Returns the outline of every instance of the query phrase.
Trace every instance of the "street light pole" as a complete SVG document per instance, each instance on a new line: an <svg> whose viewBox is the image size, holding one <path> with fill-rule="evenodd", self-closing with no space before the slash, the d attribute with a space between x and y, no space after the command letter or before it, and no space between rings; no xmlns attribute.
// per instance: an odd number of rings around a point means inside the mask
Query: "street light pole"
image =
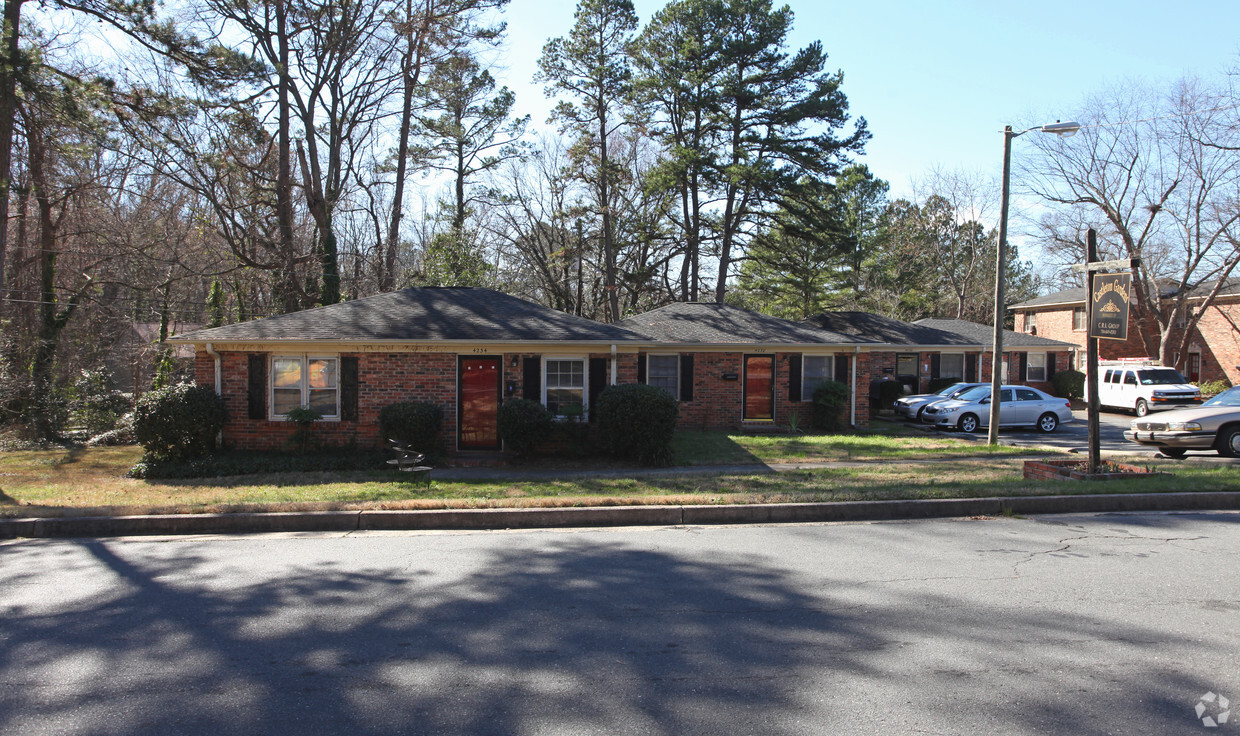
<svg viewBox="0 0 1240 736"><path fill-rule="evenodd" d="M998 430L1000 421L1001 377L1003 342L1003 325L1005 314L1005 279L1007 240L1008 214L1010 195L1010 165L1012 141L1017 135L1010 125L1004 128L1004 148L1001 193L1001 202L996 261L994 327L992 345L992 367L988 440L989 445L998 445Z"/></svg>
<svg viewBox="0 0 1240 736"><path fill-rule="evenodd" d="M1005 280L1010 183L1010 167L1012 139L1034 130L1068 137L1079 131L1081 124L1074 122L1058 122L1037 126L1015 133L1010 125L1004 128L1004 148L1000 214L997 249L993 339L992 344L992 367L988 441L990 445L998 445L998 430L1000 418L1001 379L1003 348L1003 325L1005 314Z"/></svg>

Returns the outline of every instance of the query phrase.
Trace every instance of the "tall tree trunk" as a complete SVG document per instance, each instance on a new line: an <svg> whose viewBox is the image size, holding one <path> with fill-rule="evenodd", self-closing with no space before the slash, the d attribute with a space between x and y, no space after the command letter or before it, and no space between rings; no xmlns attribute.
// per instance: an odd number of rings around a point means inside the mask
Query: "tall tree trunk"
<svg viewBox="0 0 1240 736"><path fill-rule="evenodd" d="M19 60L20 13L23 0L5 0L4 6L2 38L0 42L0 128L0 298L4 297L6 290L5 276L8 245L8 229L9 197L11 185L11 166L14 126L18 102L16 88Z"/></svg>
<svg viewBox="0 0 1240 736"><path fill-rule="evenodd" d="M285 313L298 312L299 306L294 239L294 220L292 200L291 163L291 112L289 96L291 83L289 66L290 57L285 0L274 0L277 25L277 42L280 62L278 92L278 131L277 142L278 150L276 196L276 203L280 250L284 260L284 271L280 276L280 286L282 305Z"/></svg>
<svg viewBox="0 0 1240 736"><path fill-rule="evenodd" d="M610 192L609 181L610 165L608 155L606 103L600 99L598 119L600 142L600 158L598 191L601 210L604 265L604 287L608 312L606 322L615 322L620 319L619 300L616 282L616 259L613 228L609 198Z"/></svg>

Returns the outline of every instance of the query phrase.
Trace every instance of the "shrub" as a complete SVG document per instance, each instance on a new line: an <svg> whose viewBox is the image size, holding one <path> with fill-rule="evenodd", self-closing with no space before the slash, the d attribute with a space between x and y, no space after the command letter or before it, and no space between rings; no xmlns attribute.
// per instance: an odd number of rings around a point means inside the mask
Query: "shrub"
<svg viewBox="0 0 1240 736"><path fill-rule="evenodd" d="M553 416L541 403L526 399L508 399L500 406L498 414L498 428L499 434L506 448L518 457L525 457L530 455L550 437L554 423Z"/></svg>
<svg viewBox="0 0 1240 736"><path fill-rule="evenodd" d="M812 424L815 429L826 431L838 431L846 428L842 412L849 402L850 391L847 384L837 381L826 381L821 383L816 387L812 397Z"/></svg>
<svg viewBox="0 0 1240 736"><path fill-rule="evenodd" d="M89 435L94 436L107 432L115 428L119 419L131 408L128 395L112 389L113 378L106 369L83 371L73 386L73 399L71 405L72 417L86 428Z"/></svg>
<svg viewBox="0 0 1240 736"><path fill-rule="evenodd" d="M1055 395L1072 400L1079 400L1084 396L1085 374L1075 370L1066 370L1055 373L1051 378L1052 389Z"/></svg>
<svg viewBox="0 0 1240 736"><path fill-rule="evenodd" d="M214 449L216 436L222 428L226 418L223 400L210 387L181 383L146 393L139 400L135 409L133 425L134 437L150 458L159 459L185 460L208 454Z"/></svg>
<svg viewBox="0 0 1240 736"><path fill-rule="evenodd" d="M308 450L312 427L314 423L322 419L322 415L314 409L299 407L286 413L287 420L293 422L297 427L293 438L299 452L304 453Z"/></svg>
<svg viewBox="0 0 1240 736"><path fill-rule="evenodd" d="M443 421L443 411L439 406L424 402L400 402L382 408L379 414L380 431L384 439L392 439L407 445L418 452L431 456L439 455L439 437Z"/></svg>
<svg viewBox="0 0 1240 736"><path fill-rule="evenodd" d="M671 443L679 413L677 401L664 389L644 384L626 384L608 387L599 396L595 405L600 440L604 448L611 453L647 464L668 464L671 459Z"/></svg>
<svg viewBox="0 0 1240 736"><path fill-rule="evenodd" d="M1209 398L1231 387L1231 383L1226 379L1221 379L1213 381L1202 381L1197 384L1203 398Z"/></svg>
<svg viewBox="0 0 1240 736"><path fill-rule="evenodd" d="M85 444L91 447L106 446L130 445L135 443L133 427L133 413L129 412L120 418L113 429L91 437Z"/></svg>

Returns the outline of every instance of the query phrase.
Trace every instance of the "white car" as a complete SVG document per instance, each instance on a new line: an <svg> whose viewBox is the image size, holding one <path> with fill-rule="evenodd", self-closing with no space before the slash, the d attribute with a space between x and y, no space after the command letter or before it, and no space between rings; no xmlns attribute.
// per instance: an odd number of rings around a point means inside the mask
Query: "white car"
<svg viewBox="0 0 1240 736"><path fill-rule="evenodd" d="M936 393L906 396L901 398L894 402L894 409L896 414L912 420L922 421L925 409L934 403L948 399L953 398L968 389L988 384L959 382L949 385Z"/></svg>
<svg viewBox="0 0 1240 736"><path fill-rule="evenodd" d="M1033 426L1042 432L1052 432L1063 422L1071 421L1073 417L1069 400L1051 396L1037 389L1024 386L1003 385L1000 389L1000 426ZM991 386L983 385L966 391L954 399L943 401L926 409L925 420L941 428L954 428L966 432L973 432L982 427L988 426L991 406Z"/></svg>
<svg viewBox="0 0 1240 736"><path fill-rule="evenodd" d="M1135 364L1123 361L1100 363L1098 392L1100 405L1133 411L1138 417L1144 417L1152 411L1186 407L1200 404L1202 400L1200 390L1173 368L1149 364Z"/></svg>

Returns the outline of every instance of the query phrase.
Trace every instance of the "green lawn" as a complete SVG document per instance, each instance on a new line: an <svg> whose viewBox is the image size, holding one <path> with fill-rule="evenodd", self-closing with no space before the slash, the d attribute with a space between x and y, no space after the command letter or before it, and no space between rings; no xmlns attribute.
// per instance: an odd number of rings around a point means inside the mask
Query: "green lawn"
<svg viewBox="0 0 1240 736"><path fill-rule="evenodd" d="M356 509L453 508L659 504L764 503L1057 494L1224 490L1240 492L1240 468L1203 463L1151 460L1147 465L1174 472L1174 476L1109 482L1027 481L1021 477L1021 459L1011 457L965 458L934 450L935 462L885 463L882 456L862 465L776 473L687 474L621 478L591 477L570 480L434 481L429 489L394 472L368 471L269 474L172 481L144 481L122 477L140 455L134 447L0 453L0 516L18 516ZM859 438L860 445L838 444L842 438L786 438L782 448L778 437L732 438L731 443L756 457L807 458L799 444L805 442L817 453L851 448L853 460L875 451L876 446ZM916 437L907 445L898 445L893 452L927 453Z"/></svg>

